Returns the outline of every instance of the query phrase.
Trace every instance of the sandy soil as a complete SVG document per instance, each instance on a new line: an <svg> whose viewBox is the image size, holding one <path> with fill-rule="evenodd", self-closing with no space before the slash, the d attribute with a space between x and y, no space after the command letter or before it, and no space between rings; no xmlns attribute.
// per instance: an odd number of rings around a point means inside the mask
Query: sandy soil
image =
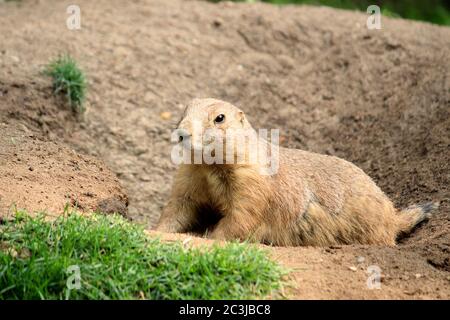
<svg viewBox="0 0 450 320"><path fill-rule="evenodd" d="M54 216L62 213L67 205L82 211L89 212L93 211L109 213L118 212L126 216L128 199L116 176L107 168L103 162L92 157L78 154L73 150L53 141L42 141L39 132L34 132L19 123L7 124L0 121L0 219L9 217L14 214L15 209L25 209L32 213L46 211L49 216Z"/></svg>
<svg viewBox="0 0 450 320"><path fill-rule="evenodd" d="M335 248L269 248L275 258L293 269L293 286L286 295L292 298L450 298L450 64L450 29L417 22L383 18L383 30L368 30L365 26L367 16L359 13L312 7L278 7L261 4L215 4L197 1L134 1L126 6L124 1L78 1L82 14L82 30L70 31L65 26L67 1L24 1L18 3L0 3L0 32L5 35L0 46L0 118L8 126L19 124L40 132L51 143L65 143L79 152L100 158L116 173L130 200L128 216L135 221L151 227L156 221L167 198L175 167L170 161L170 133L180 116L182 104L195 97L214 97L230 101L244 109L254 127L281 129L283 145L342 157L355 163L368 173L399 207L430 200L442 201L441 210L395 248L350 246ZM63 52L71 52L87 72L89 79L88 113L81 120L70 114L59 100L51 96L50 83L40 72L49 59ZM369 290L366 285L368 265L378 265L382 272L382 290ZM23 185L18 190L30 194Z"/></svg>

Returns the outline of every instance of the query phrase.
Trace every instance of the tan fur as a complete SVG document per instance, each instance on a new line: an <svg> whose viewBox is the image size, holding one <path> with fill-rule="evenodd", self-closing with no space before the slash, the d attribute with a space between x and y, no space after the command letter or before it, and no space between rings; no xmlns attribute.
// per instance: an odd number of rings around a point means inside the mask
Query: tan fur
<svg viewBox="0 0 450 320"><path fill-rule="evenodd" d="M426 218L420 207L411 208L399 213L388 198L363 171L347 161L331 156L317 154L300 150L280 148L279 153L280 164L278 172L274 175L261 175L258 166L254 164L228 165L184 164L179 167L168 204L164 209L156 230L171 232L189 232L205 218L201 211L218 213L220 219L214 226L210 226L207 236L216 239L249 239L254 241L284 246L295 246L302 245L325 246L343 244L372 244L395 245L396 238L401 233L410 232L415 225ZM242 111L229 103L212 99L202 99L191 102L188 106L179 127L189 131L193 120L200 121L205 128L217 127L221 130L232 128L251 128ZM218 126L213 120L220 112L226 115L226 122Z"/></svg>

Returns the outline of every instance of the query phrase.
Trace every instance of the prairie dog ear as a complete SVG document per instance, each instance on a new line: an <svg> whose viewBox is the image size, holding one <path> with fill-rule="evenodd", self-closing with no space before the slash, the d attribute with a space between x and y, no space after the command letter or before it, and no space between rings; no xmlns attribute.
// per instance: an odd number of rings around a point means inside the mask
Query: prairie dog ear
<svg viewBox="0 0 450 320"><path fill-rule="evenodd" d="M237 115L238 119L239 122L243 125L244 125L245 117L245 115L243 111L238 111Z"/></svg>

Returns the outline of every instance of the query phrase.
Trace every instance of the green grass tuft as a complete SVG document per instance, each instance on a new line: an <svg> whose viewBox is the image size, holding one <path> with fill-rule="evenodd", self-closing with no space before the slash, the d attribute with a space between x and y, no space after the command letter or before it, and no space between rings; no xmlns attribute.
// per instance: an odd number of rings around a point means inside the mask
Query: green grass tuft
<svg viewBox="0 0 450 320"><path fill-rule="evenodd" d="M82 70L78 66L75 60L68 55L63 55L51 62L45 69L45 73L53 78L54 93L57 94L61 93L65 94L70 105L75 112L82 113L85 111L84 103L86 94L87 85L85 76Z"/></svg>
<svg viewBox="0 0 450 320"><path fill-rule="evenodd" d="M19 211L14 220L3 223L0 227L0 299L212 299L247 299L267 296L280 288L284 272L276 263L269 259L263 250L248 244L231 243L224 246L213 246L209 248L185 248L181 242L168 243L146 236L142 228L128 222L120 216L101 216L85 217L75 213L65 215L51 222L45 220L44 215L33 218ZM73 274L67 271L73 264L80 268L80 280L81 288L69 290L67 284Z"/></svg>

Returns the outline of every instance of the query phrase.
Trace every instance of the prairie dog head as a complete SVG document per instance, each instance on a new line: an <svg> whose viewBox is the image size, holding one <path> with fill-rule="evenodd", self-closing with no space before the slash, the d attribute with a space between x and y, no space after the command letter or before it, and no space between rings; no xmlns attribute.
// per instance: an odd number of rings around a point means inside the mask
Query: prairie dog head
<svg viewBox="0 0 450 320"><path fill-rule="evenodd" d="M232 104L219 100L209 98L207 99L195 99L187 105L182 118L172 136L172 142L179 142L171 152L172 161L177 164L232 164L257 166L263 174L274 174L278 168L278 131L270 136L272 143L268 143L264 136L261 136L261 129L258 134L246 119L244 112ZM275 145L271 144L275 141Z"/></svg>
<svg viewBox="0 0 450 320"><path fill-rule="evenodd" d="M179 136L178 139L181 142L189 142L190 146L195 150L199 150L211 144L217 137L221 137L225 141L226 135L235 132L242 132L253 129L247 120L243 111L228 102L210 98L206 99L194 99L187 105L182 118L178 125L177 130Z"/></svg>

